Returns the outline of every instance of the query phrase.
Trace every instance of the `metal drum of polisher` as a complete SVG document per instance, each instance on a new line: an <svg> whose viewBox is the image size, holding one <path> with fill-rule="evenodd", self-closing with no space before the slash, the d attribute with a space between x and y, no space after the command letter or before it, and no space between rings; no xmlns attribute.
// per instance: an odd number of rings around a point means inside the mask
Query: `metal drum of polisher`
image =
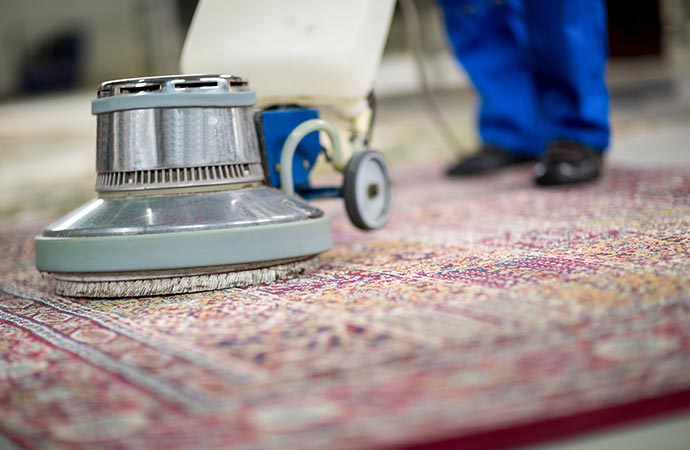
<svg viewBox="0 0 690 450"><path fill-rule="evenodd" d="M101 84L91 109L97 116L97 198L48 226L35 240L36 268L53 276L56 293L79 297L123 297L183 293L259 283L304 272L314 265L312 257L331 248L331 227L323 212L295 196L288 196L268 184L252 113L256 97L244 78L227 75L191 76L186 75L111 81Z"/></svg>

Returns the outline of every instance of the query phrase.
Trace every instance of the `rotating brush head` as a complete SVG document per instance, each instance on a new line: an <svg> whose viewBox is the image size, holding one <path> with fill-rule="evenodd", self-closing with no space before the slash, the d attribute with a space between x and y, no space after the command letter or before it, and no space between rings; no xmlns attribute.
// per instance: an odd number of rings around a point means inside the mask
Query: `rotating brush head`
<svg viewBox="0 0 690 450"><path fill-rule="evenodd" d="M227 75L175 76L111 81L101 84L91 110L97 117L97 173L96 190L99 197L45 228L35 241L37 269L52 274L58 294L82 297L122 297L182 293L267 282L305 272L315 265L309 259L331 247L330 223L320 210L295 197L288 197L278 190L267 186L252 110L256 97L244 78Z"/></svg>

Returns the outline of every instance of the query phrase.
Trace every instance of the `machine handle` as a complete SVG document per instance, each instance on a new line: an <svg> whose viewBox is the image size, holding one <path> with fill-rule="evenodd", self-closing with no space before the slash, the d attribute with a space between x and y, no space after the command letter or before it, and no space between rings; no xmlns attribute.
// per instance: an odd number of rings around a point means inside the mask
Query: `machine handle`
<svg viewBox="0 0 690 450"><path fill-rule="evenodd" d="M286 195L294 196L294 190L292 168L294 154L299 144L304 137L315 131L323 131L328 135L333 153L331 157L333 167L338 171L343 172L345 165L343 159L342 149L337 131L330 123L322 119L311 119L302 123L293 130L284 143L280 160L280 176L281 188Z"/></svg>

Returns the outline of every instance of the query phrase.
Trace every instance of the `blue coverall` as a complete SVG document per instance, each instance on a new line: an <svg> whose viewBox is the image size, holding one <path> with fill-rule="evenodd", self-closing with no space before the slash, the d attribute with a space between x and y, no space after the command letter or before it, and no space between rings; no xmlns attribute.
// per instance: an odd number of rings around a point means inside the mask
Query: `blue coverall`
<svg viewBox="0 0 690 450"><path fill-rule="evenodd" d="M444 15L448 36L454 51L480 96L479 115L479 134L483 143L496 145L516 155L533 157L541 155L551 140L574 140L604 152L609 144L608 94L604 78L608 49L606 12L604 0L439 0Z"/></svg>

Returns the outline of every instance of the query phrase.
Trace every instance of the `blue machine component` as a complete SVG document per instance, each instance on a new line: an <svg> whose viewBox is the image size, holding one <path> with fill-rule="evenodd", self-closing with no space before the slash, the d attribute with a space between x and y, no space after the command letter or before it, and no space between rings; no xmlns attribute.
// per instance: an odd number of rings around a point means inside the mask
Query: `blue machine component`
<svg viewBox="0 0 690 450"><path fill-rule="evenodd" d="M336 130L327 122L320 119L317 109L307 109L285 105L277 108L257 112L255 116L256 127L263 156L264 167L268 185L281 189L289 195L298 195L305 199L332 198L343 198L348 216L354 225L363 230L372 230L381 228L387 222L391 203L391 188L390 177L384 157L378 152L368 149L360 149L353 154L345 165L342 161L342 152ZM320 187L311 187L309 176L321 152L325 153L328 160L337 170L343 172L344 180L342 186ZM332 157L321 148L319 131L325 132L331 144ZM281 177L290 185L281 187ZM281 167L281 160L293 167Z"/></svg>
<svg viewBox="0 0 690 450"><path fill-rule="evenodd" d="M263 143L266 156L269 180L273 187L280 188L280 176L277 170L279 164L284 143L293 129L305 121L319 117L318 110L314 109L293 108L287 109L270 110L259 112L263 131ZM312 189L309 184L309 175L322 149L318 133L314 132L304 137L298 146L295 153L292 170L294 183L294 191L304 197L324 196L322 195L309 195L313 191L321 191L321 189ZM330 198L335 195L325 195Z"/></svg>

